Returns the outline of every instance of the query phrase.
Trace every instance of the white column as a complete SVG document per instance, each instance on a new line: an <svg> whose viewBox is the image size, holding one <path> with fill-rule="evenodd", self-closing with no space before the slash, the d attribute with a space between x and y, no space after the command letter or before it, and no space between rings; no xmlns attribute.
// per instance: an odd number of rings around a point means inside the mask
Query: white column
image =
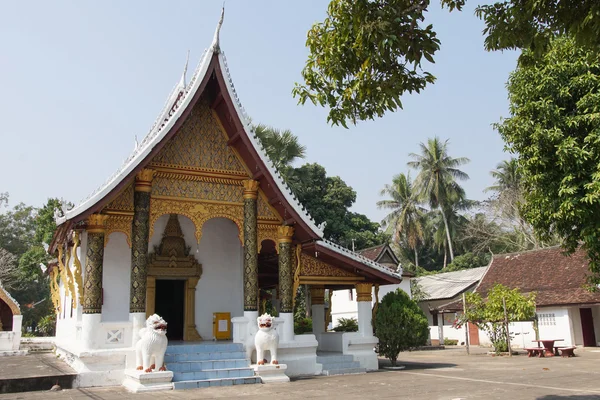
<svg viewBox="0 0 600 400"><path fill-rule="evenodd" d="M139 313L129 313L129 319L132 324L132 342L131 344L134 348L136 344L140 338L139 333L142 328L145 328L146 318L146 314L138 312Z"/></svg>
<svg viewBox="0 0 600 400"><path fill-rule="evenodd" d="M22 331L22 322L23 316L21 315L13 315L12 322L12 330L15 334L13 340L13 350L15 351L19 350Z"/></svg>
<svg viewBox="0 0 600 400"><path fill-rule="evenodd" d="M283 320L283 324L282 329L280 333L280 342L289 342L294 341L295 337L294 328L294 322L293 313L281 313L279 317Z"/></svg>
<svg viewBox="0 0 600 400"><path fill-rule="evenodd" d="M92 314L82 314L82 348L88 350L95 349L99 348L99 343L96 341L99 336L98 332L101 328L101 314L97 313Z"/></svg>
<svg viewBox="0 0 600 400"><path fill-rule="evenodd" d="M373 337L372 318L372 306L371 308L372 300L372 285L369 283L356 283L358 318L359 333L365 337Z"/></svg>
<svg viewBox="0 0 600 400"><path fill-rule="evenodd" d="M312 312L312 328L314 335L318 335L325 332L325 310L323 304L314 304L311 306Z"/></svg>

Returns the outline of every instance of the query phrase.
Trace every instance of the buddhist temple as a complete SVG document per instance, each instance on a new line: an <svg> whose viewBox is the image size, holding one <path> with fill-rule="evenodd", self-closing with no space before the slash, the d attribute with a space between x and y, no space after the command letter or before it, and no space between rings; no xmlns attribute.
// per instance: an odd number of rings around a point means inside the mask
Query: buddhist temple
<svg viewBox="0 0 600 400"><path fill-rule="evenodd" d="M318 226L295 197L269 159L253 131L235 90L219 39L220 21L212 41L189 80L184 71L151 129L115 174L86 199L57 218L58 228L48 251L58 260L50 269L52 298L57 315L56 340L57 352L82 375L81 386L119 384L125 369L134 367L134 347L147 317L156 312L167 321L169 342L200 343L214 340L240 344L244 348L257 329L256 319L261 308L260 293L269 290L277 310L276 321L280 338L279 361L288 365L288 375L319 374L322 368L317 361L317 351L329 350L351 355L364 369L377 369L377 357L373 350L376 343L371 324L372 285L398 284L402 275L323 238L323 226ZM325 333L324 289L351 289L357 291L359 333ZM298 285L309 285L312 296L313 334L298 335L294 333L293 307Z"/></svg>

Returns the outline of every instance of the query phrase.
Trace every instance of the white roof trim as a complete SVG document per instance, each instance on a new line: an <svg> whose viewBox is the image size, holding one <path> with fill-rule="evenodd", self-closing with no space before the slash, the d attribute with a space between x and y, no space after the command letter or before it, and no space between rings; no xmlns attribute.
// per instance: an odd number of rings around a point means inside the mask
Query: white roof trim
<svg viewBox="0 0 600 400"><path fill-rule="evenodd" d="M326 239L316 242L326 248L350 258L365 265L375 269L397 279L402 279L402 273L403 271L401 265L398 272L393 272L388 269L380 264L365 257L344 247L337 244Z"/></svg>
<svg viewBox="0 0 600 400"><path fill-rule="evenodd" d="M0 282L0 291L2 291L5 293L9 300L11 300L17 307L20 313L20 310L21 312L20 305L11 295L4 287L1 281Z"/></svg>
<svg viewBox="0 0 600 400"><path fill-rule="evenodd" d="M235 91L224 54L219 49L219 29L222 23L223 16L221 16L211 46L205 51L195 72L189 84L185 88L185 73L171 92L165 105L149 132L132 154L128 157L118 171L109 178L103 185L72 209L67 211L63 217L56 218L57 225L76 217L90 208L107 195L128 175L132 172L173 127L189 104L204 78L213 55L218 53L218 58L221 69L225 74L224 78L227 90L233 102L236 113L241 121L253 147L273 178L278 188L288 202L313 232L320 237L324 236L322 226L318 226L285 183L271 161L254 133L244 110Z"/></svg>
<svg viewBox="0 0 600 400"><path fill-rule="evenodd" d="M232 101L237 114L248 136L253 147L273 178L278 188L288 202L312 231L320 237L323 237L323 231L321 226L317 226L315 221L289 188L273 164L249 123L249 120L235 90L230 74L224 53L220 52L218 57L221 70L225 72L225 81L227 90Z"/></svg>

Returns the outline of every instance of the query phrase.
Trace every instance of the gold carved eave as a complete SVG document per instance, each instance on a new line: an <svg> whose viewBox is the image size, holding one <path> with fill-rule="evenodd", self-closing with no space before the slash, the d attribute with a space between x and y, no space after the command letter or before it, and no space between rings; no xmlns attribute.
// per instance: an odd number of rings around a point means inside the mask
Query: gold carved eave
<svg viewBox="0 0 600 400"><path fill-rule="evenodd" d="M300 256L300 263L301 265L300 276L308 276L335 277L337 278L342 277L359 278L360 276L347 271L338 267L333 266L317 258L308 255L303 252Z"/></svg>
<svg viewBox="0 0 600 400"><path fill-rule="evenodd" d="M299 284L320 285L350 285L362 282L367 279L363 277L336 277L314 276L300 276Z"/></svg>
<svg viewBox="0 0 600 400"><path fill-rule="evenodd" d="M124 212L120 211L116 212L109 210L105 210L104 213L108 215L105 225L104 246L106 247L109 241L111 234L115 232L120 232L125 234L127 243L130 248L132 247L131 241L131 231L133 219L133 212Z"/></svg>

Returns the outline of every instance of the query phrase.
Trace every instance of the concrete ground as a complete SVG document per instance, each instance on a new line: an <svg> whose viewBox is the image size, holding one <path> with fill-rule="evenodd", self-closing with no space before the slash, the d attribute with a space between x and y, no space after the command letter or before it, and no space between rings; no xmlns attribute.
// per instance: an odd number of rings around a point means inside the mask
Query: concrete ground
<svg viewBox="0 0 600 400"><path fill-rule="evenodd" d="M447 400L470 399L502 399L575 400L600 399L600 350L576 350L577 357L568 359L559 357L549 358L529 358L525 355L510 357L494 357L484 354L485 350L478 350L472 356L467 356L462 348L406 353L400 354L399 363L407 367L402 370L391 371L387 370L360 375L353 375L296 379L289 384L247 385L133 395L126 392L121 388L76 389L59 392L34 392L0 395L0 399L82 399L86 398L101 399L146 399L158 397L162 399L224 399L241 397L247 399L366 399L440 399ZM386 360L381 360L381 366L390 365ZM0 375L3 369L0 359Z"/></svg>

